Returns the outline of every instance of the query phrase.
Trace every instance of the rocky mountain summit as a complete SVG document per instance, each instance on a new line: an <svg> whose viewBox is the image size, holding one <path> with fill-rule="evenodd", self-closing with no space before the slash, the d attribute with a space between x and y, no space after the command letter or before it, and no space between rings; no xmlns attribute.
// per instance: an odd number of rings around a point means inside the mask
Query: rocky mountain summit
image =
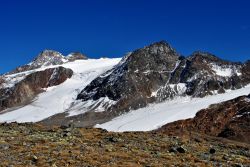
<svg viewBox="0 0 250 167"><path fill-rule="evenodd" d="M250 83L249 72L250 65L249 62L243 63L236 63L223 60L209 53L203 52L194 52L191 56L185 57L177 53L169 44L164 41L160 41L133 52L124 57L122 61L112 69L95 79L78 95L77 99L86 102L91 100L94 102L96 101L95 105L91 106L89 110L94 110L97 108L103 108L107 111L122 113L134 109L144 107L148 104L154 102L160 102L181 96L202 97L210 95L223 93L228 90L238 89ZM104 101L101 99L107 99Z"/></svg>
<svg viewBox="0 0 250 167"><path fill-rule="evenodd" d="M55 65L61 65L64 63L72 61L79 60L87 59L87 57L79 52L74 52L68 55L69 56L64 56L60 53L56 51L52 50L44 50L31 62L28 64L17 68L9 73L10 74L18 73L39 68L44 67Z"/></svg>
<svg viewBox="0 0 250 167"><path fill-rule="evenodd" d="M148 102L152 102L154 97L150 98L153 91L159 88L159 86L163 85L167 82L169 78L169 74L175 67L175 65L179 58L179 55L168 44L161 42L154 44L126 55L120 63L111 70L102 75L93 81L78 95L78 99L82 99L84 101L92 99L93 100L97 100L101 98L106 97L113 101L119 101L115 110L119 110L128 109L128 108L133 109L145 106Z"/></svg>

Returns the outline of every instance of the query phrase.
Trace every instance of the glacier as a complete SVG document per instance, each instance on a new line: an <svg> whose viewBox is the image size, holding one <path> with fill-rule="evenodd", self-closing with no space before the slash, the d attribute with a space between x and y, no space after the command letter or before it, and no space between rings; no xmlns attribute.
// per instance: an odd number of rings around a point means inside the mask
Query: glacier
<svg viewBox="0 0 250 167"><path fill-rule="evenodd" d="M36 71L41 71L48 68L52 68L56 67L61 66L72 69L74 73L72 77L61 84L57 86L47 88L44 92L40 94L29 104L25 106L21 107L8 109L1 114L0 115L0 122L37 122L56 114L65 112L74 102L78 93L95 78L108 70L109 70L121 60L120 58L115 58L111 59L107 58L103 58L99 59L78 60L60 65L50 66L44 67L30 71L25 72L21 73L27 75ZM14 77L20 75L20 74L13 74L10 76Z"/></svg>

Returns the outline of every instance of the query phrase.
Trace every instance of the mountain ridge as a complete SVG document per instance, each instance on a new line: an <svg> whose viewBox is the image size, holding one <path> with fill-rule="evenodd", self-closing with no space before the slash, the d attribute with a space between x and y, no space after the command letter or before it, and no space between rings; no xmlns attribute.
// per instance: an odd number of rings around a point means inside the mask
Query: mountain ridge
<svg viewBox="0 0 250 167"><path fill-rule="evenodd" d="M192 55L185 57L180 54L169 44L165 41L160 41L128 53L121 59L85 59L81 54L77 53L70 54L67 61L62 62L62 55L54 51L47 51L38 55L42 56L33 60L38 64L28 68L36 68L33 70L25 71L0 77L0 88L2 92L2 100L9 94L3 93L11 87L15 87L28 75L32 73L39 72L35 74L39 79L42 72L49 68L60 68L60 66L68 70L72 70L71 75L65 80L61 80L62 78L58 76L58 81L63 81L58 85L47 88L41 93L36 94L34 101L10 112L2 115L3 120L11 120L26 121L30 119L35 122L40 121L45 124L50 125L54 124L61 125L74 124L77 126L89 127L98 124L102 124L129 112L144 108L152 104L158 105L170 101L174 101L179 98L198 98L203 99L204 97L215 96L238 89L248 90L245 86L250 83L250 60L244 63L232 62L221 59L212 54L205 52L194 52ZM27 114L27 118L26 116L16 112L22 112ZM33 85L33 80L27 85ZM6 88L4 80L8 83ZM240 95L244 95L245 91L240 93ZM27 113L32 113L30 118ZM49 102L48 98L53 98ZM51 57L56 58L51 60ZM47 106L39 107L43 105Z"/></svg>

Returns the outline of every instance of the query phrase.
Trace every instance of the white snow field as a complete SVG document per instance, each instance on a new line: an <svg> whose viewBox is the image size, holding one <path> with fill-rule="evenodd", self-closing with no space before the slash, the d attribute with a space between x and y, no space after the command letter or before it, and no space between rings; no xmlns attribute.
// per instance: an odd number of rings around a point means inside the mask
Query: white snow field
<svg viewBox="0 0 250 167"><path fill-rule="evenodd" d="M130 131L148 131L156 129L166 124L174 121L186 119L193 118L198 111L204 108L206 108L211 104L219 103L225 101L235 98L242 95L248 95L250 92L250 85L245 87L237 90L227 91L226 93L209 96L202 98L179 97L174 100L168 101L162 103L156 104L152 104L147 107L136 110L131 111L128 113L115 118L112 120L103 124L97 125L94 127L105 129L109 131L119 132Z"/></svg>
<svg viewBox="0 0 250 167"><path fill-rule="evenodd" d="M72 62L66 63L62 65L51 66L38 69L26 72L24 71L25 75L29 74L35 71L39 71L43 70L47 68L51 68L61 66L72 69L74 72L73 76L60 85L48 88L44 93L39 94L37 98L30 104L20 108L12 109L14 111L6 112L0 115L0 122L15 122L13 121L22 122L37 122L56 114L64 112L68 109L75 100L79 92L94 79L101 74L110 69L115 65L122 59L116 58L111 59L105 58L101 59L97 59L79 60ZM19 74L10 75L13 77L16 75L21 75Z"/></svg>

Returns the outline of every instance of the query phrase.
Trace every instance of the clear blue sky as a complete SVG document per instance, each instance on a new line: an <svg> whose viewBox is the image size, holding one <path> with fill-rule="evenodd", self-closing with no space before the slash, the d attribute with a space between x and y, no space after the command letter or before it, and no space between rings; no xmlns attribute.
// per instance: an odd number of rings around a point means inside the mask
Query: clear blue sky
<svg viewBox="0 0 250 167"><path fill-rule="evenodd" d="M250 1L246 0L156 0L21 0L1 0L0 5L0 54L1 58L0 65L0 73L8 71L19 65L26 64L31 60L40 52L45 49L53 49L61 52L67 54L72 51L80 51L93 58L104 56L111 57L121 57L124 53L160 40L166 40L180 53L187 56L196 50L208 51L228 60L237 61L244 61L250 58Z"/></svg>

